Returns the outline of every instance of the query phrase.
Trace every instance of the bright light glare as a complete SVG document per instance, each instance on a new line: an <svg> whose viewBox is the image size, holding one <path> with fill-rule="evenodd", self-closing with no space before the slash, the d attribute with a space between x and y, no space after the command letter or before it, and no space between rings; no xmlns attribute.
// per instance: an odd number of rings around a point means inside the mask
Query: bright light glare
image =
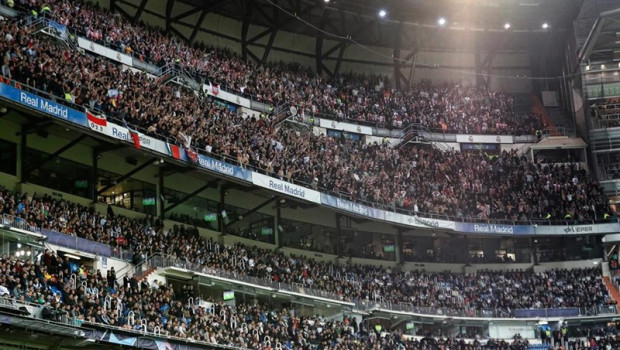
<svg viewBox="0 0 620 350"><path fill-rule="evenodd" d="M438 19L438 23L440 26L444 26L446 23L446 19L443 17L442 17Z"/></svg>
<svg viewBox="0 0 620 350"><path fill-rule="evenodd" d="M547 24L546 22L542 24L542 28L544 29L548 29L549 27L548 22Z"/></svg>
<svg viewBox="0 0 620 350"><path fill-rule="evenodd" d="M378 17L384 18L387 14L386 10L382 9L381 9L378 14L380 16Z"/></svg>
<svg viewBox="0 0 620 350"><path fill-rule="evenodd" d="M504 30L505 28L506 30L511 28L511 27L510 23L506 23L504 26Z"/></svg>
<svg viewBox="0 0 620 350"><path fill-rule="evenodd" d="M331 1L329 0L324 0L325 3L329 3Z"/></svg>

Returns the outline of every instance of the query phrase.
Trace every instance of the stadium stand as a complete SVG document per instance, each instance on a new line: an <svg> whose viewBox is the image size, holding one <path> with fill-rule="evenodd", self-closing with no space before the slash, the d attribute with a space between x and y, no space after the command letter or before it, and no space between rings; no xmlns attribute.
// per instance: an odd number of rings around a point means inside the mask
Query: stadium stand
<svg viewBox="0 0 620 350"><path fill-rule="evenodd" d="M0 48L8 53L3 72L6 77L93 110L100 110L129 124L146 129L147 134L175 137L188 147L190 142L199 149L234 163L284 179L336 194L348 199L421 214L441 215L449 218L481 220L494 219L527 222L532 219L561 220L568 222L588 222L609 218L606 199L602 191L579 165L532 164L514 152L503 152L499 158L491 155L443 151L429 147L409 146L397 149L385 144L363 144L356 141L311 135L307 138L299 138L294 130L283 128L274 129L263 119L245 118L207 99L196 99L194 93L177 87L158 84L144 74L135 74L102 58L88 56L28 35L26 27L14 22L3 26L2 35L7 38ZM390 177L397 181L384 181Z"/></svg>
<svg viewBox="0 0 620 350"><path fill-rule="evenodd" d="M490 219L532 224L540 219L571 224L606 221L610 218L608 201L600 187L579 164L537 164L511 150L498 155L441 150L427 145L408 145L399 148L316 135L300 138L297 131L284 127L274 128L269 118L245 118L194 90L169 85L111 62L33 35L30 31L31 16L2 23L0 49L3 53L2 81L73 104L140 130L151 136L173 139L186 148L193 147L225 161L358 202L422 215L431 214L445 218L486 222ZM165 258L166 264L206 273L218 273L298 286L338 300L360 304L377 302L409 305L413 312L473 317L488 309L505 318L516 317L515 309L594 309L616 304L599 267L545 271L480 271L474 274L414 272L360 265L336 265L241 244L225 246L200 236L196 228L177 227L166 230L160 218L131 219L114 213L111 207L106 213L46 195L15 193L0 187L0 210L5 224L27 225L93 241L132 252L136 266L154 255ZM487 339L468 344L462 339L429 336L421 340L405 336L400 329L372 329L346 316L336 321L320 316L301 316L292 309L238 302L234 307L212 300L198 306L193 289L151 284L145 279L88 269L47 249L36 259L4 255L0 259L0 307L14 303L38 305L45 321L95 325L197 342L252 349L321 349L536 349L549 349L549 344L531 345L516 333L513 341ZM255 67L226 50L187 46L167 33L130 22L123 17L88 4L65 1L17 0L17 8L40 17L50 16L85 37L160 66L173 66L187 71L197 79L273 105L288 104L299 107L306 115L346 120L399 129L412 124L447 133L534 135L545 127L537 115L516 115L510 95L459 84L436 86L424 84L409 90L397 90L384 78L350 74L326 81L295 65L273 64ZM589 343L574 348L617 348L617 339L605 333L587 334ZM32 13L43 6L54 7L53 13Z"/></svg>
<svg viewBox="0 0 620 350"><path fill-rule="evenodd" d="M434 87L425 84L413 89L400 91L391 86L388 79L383 77L371 77L355 74L342 75L336 79L325 81L311 72L293 64L276 64L257 67L243 61L239 57L224 50L188 46L163 31L133 23L118 14L84 3L71 3L64 1L38 1L18 1L16 6L30 12L46 4L53 8L53 16L60 23L76 30L77 34L159 66L174 65L182 67L192 75L229 91L252 97L260 101L275 105L286 102L311 116L328 116L335 119L368 122L379 126L403 128L410 124L418 124L430 129L448 133L503 134L532 134L544 127L539 117L532 115L516 115L513 110L512 98L500 92L493 92L473 86L463 86L457 84Z"/></svg>
<svg viewBox="0 0 620 350"><path fill-rule="evenodd" d="M72 267L73 262L56 258L53 252L46 250L37 263L3 256L0 261L0 279L2 287L9 293L2 296L23 303L32 303L42 305L42 318L56 321L70 319L75 323L93 323L142 332L145 326L147 331L169 337L190 339L215 344L257 349L265 348L267 342L279 343L288 348L296 348L369 349L378 346L384 349L387 344L401 344L407 349L417 349L429 340L418 341L405 339L397 332L386 335L379 330L368 329L349 318L333 322L317 317L296 316L293 310L275 310L262 306L238 304L234 309L222 303L209 303L199 306L192 302L195 296L190 289L175 290L169 285L149 285L145 280L139 281L134 277L124 279L119 283L112 278L104 278L101 271L89 271L82 267ZM592 271L573 272L558 271L549 275L549 281L553 280L555 274L575 277ZM465 349L469 347L455 339L439 340L439 343ZM502 341L496 344L491 340L480 348L484 349L509 346ZM513 345L526 346L527 341L515 337ZM571 290L564 282L556 280L557 285ZM503 280L509 285L516 281ZM542 285L541 292L546 293L546 288ZM257 332L261 335L262 342L256 336ZM535 280L539 276L530 275ZM77 269L75 275L70 272ZM144 319L146 323L138 322Z"/></svg>
<svg viewBox="0 0 620 350"><path fill-rule="evenodd" d="M476 275L440 274L417 272L400 272L368 266L338 266L239 244L232 246L221 246L211 240L200 237L195 230L164 230L160 227L147 225L144 221L130 220L121 216L111 216L98 214L89 209L47 197L40 198L11 193L3 190L0 205L3 214L8 214L35 226L60 230L67 234L90 238L132 250L138 257L135 262L157 253L168 256L173 265L183 266L198 271L216 271L221 270L238 275L245 275L269 281L300 285L306 288L327 292L336 299L358 302L380 301L395 303L406 303L423 310L427 308L450 310L459 314L473 314L482 309L496 309L509 316L514 309L566 308L571 307L592 308L613 303L603 282L600 269L594 268L587 270L562 270L536 274L530 271L510 272L480 272Z"/></svg>

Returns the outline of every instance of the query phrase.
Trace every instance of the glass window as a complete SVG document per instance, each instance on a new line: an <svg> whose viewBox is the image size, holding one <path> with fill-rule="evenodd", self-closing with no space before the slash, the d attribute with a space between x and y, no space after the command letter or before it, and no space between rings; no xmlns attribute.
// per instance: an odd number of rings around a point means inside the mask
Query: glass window
<svg viewBox="0 0 620 350"><path fill-rule="evenodd" d="M166 188L163 192L164 198L164 209L178 203L174 208L166 212L164 216L168 219L212 230L218 230L218 222L219 218L218 211L218 202L195 196L181 203L178 202L188 194Z"/></svg>
<svg viewBox="0 0 620 350"><path fill-rule="evenodd" d="M230 205L225 205L224 210L220 213L218 202L211 200L195 196L181 203L178 202L188 194L169 189L164 189L164 208L179 203L164 215L166 218L171 220L194 225L212 230L219 230L218 224L219 220L223 220L222 224L226 226L225 230L227 234L235 235L241 237L264 242L275 244L275 238L274 217L257 212L247 214L250 210Z"/></svg>
<svg viewBox="0 0 620 350"><path fill-rule="evenodd" d="M91 197L93 183L90 182L92 171L92 167L59 157L49 160L49 154L33 149L27 149L24 165L27 173L23 175L26 181L44 186L49 188L87 198Z"/></svg>
<svg viewBox="0 0 620 350"><path fill-rule="evenodd" d="M334 228L291 220L281 218L279 227L281 240L283 245L288 247L313 251L349 257L388 260L395 261L395 247L394 235L366 232L347 229L343 229L339 232Z"/></svg>
<svg viewBox="0 0 620 350"><path fill-rule="evenodd" d="M342 230L340 237L341 239L342 255L350 257L395 261L395 246L394 235L350 230Z"/></svg>
<svg viewBox="0 0 620 350"><path fill-rule="evenodd" d="M260 241L268 243L275 244L274 225L274 217L272 216L256 212L248 214L249 210L237 207L226 205L225 208L226 216L224 219L224 223L226 226L226 233L241 237Z"/></svg>
<svg viewBox="0 0 620 350"><path fill-rule="evenodd" d="M155 184L148 183L130 178L118 184L118 179L122 176L117 174L101 170L99 170L97 177L98 181L97 188L99 190L107 188L98 198L98 201L104 203L136 211L150 215L156 215L157 211L157 207L156 188Z"/></svg>
<svg viewBox="0 0 620 350"><path fill-rule="evenodd" d="M0 172L6 173L12 175L16 175L17 157L17 144L3 140L0 140Z"/></svg>
<svg viewBox="0 0 620 350"><path fill-rule="evenodd" d="M435 261L434 241L432 237L425 237L402 235L402 260L408 262L431 262Z"/></svg>
<svg viewBox="0 0 620 350"><path fill-rule="evenodd" d="M293 248L307 250L335 255L338 254L338 237L336 229L318 225L286 219L281 219L278 227L280 234L282 245Z"/></svg>
<svg viewBox="0 0 620 350"><path fill-rule="evenodd" d="M577 236L573 237L544 237L536 238L535 242L536 252L539 262L582 260L600 258L602 249L600 239L600 237L590 236Z"/></svg>

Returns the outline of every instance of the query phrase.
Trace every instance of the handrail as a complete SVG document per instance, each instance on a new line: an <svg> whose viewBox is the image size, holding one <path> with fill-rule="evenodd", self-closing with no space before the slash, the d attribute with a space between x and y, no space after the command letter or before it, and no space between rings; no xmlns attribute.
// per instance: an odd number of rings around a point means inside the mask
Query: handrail
<svg viewBox="0 0 620 350"><path fill-rule="evenodd" d="M155 333L155 331L148 331L148 329L142 330L129 329L121 327L99 323L94 323L89 321L84 321L82 324L101 328L105 329L116 330L121 332L125 332L133 334L137 336L145 336L143 335L153 336L185 343L195 344L200 345L222 349L235 350L248 350L244 348L229 345L225 345L198 340L191 339L178 337L173 335L163 335Z"/></svg>
<svg viewBox="0 0 620 350"><path fill-rule="evenodd" d="M20 217L17 217L10 214L2 214L2 224L7 225L11 227L20 229L32 232L40 232L40 229L35 226L30 225L27 221Z"/></svg>
<svg viewBox="0 0 620 350"><path fill-rule="evenodd" d="M146 264L149 260L155 254L152 254L147 258L142 261L136 265L127 264L122 268L118 271L114 271L116 272L116 282L120 284L122 279L126 276L127 276L131 273L135 274L138 269Z"/></svg>
<svg viewBox="0 0 620 350"><path fill-rule="evenodd" d="M236 280L248 283L301 294L311 297L318 297L331 299L335 301L349 301L354 303L358 309L366 311L372 311L380 308L395 311L402 311L434 315L444 315L468 317L496 317L499 315L506 314L506 311L499 309L483 309L479 310L470 308L466 309L436 308L418 307L408 303L398 303L386 302L382 300L375 301L365 300L346 300L343 295L331 292L320 290L301 284L291 284L280 282L275 282L265 279L220 269L208 268L201 264L189 262L184 258L173 257L159 253L155 253L134 267L144 266L146 264L152 267L162 267L177 266L199 272ZM579 310L579 315L588 315L606 313L616 313L616 307L612 305L607 306L599 306L593 311L589 311ZM536 309L539 310L547 310L543 315L548 315L549 310L559 310L557 309Z"/></svg>
<svg viewBox="0 0 620 350"><path fill-rule="evenodd" d="M155 253L148 262L152 267L166 267L175 266L198 272L210 274L214 275L218 277L233 279L244 282L287 291L304 294L311 296L326 298L339 301L345 301L343 297L335 293L319 290L300 284L291 284L280 282L276 282L265 279L237 273L226 270L214 268L208 268L198 263L193 263L181 258L166 255L159 253Z"/></svg>
<svg viewBox="0 0 620 350"><path fill-rule="evenodd" d="M76 317L67 317L67 314L62 314L66 317L62 317L59 321L45 320L41 318L37 318L36 315L29 315L21 314L20 317L37 320L60 325L62 324L70 326L80 330L79 326L84 325L93 326L99 328L115 330L129 333L137 335L146 335L173 340L184 343L190 343L199 345L203 345L214 348L233 350L246 350L243 348L234 346L217 344L203 341L177 337L172 335L164 335L159 331L139 330L125 328L101 323L95 323L84 320L81 320ZM7 307L13 309L18 310L20 306L29 306L38 309L42 309L43 305L18 300L14 298L0 298L0 306Z"/></svg>

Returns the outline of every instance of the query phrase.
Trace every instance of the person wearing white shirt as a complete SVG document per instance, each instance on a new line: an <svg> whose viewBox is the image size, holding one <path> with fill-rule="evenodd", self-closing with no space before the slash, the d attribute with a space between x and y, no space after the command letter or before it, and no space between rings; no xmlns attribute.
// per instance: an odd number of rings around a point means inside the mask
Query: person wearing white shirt
<svg viewBox="0 0 620 350"><path fill-rule="evenodd" d="M10 296L10 292L9 291L5 286L1 285L0 286L0 297L6 296Z"/></svg>

